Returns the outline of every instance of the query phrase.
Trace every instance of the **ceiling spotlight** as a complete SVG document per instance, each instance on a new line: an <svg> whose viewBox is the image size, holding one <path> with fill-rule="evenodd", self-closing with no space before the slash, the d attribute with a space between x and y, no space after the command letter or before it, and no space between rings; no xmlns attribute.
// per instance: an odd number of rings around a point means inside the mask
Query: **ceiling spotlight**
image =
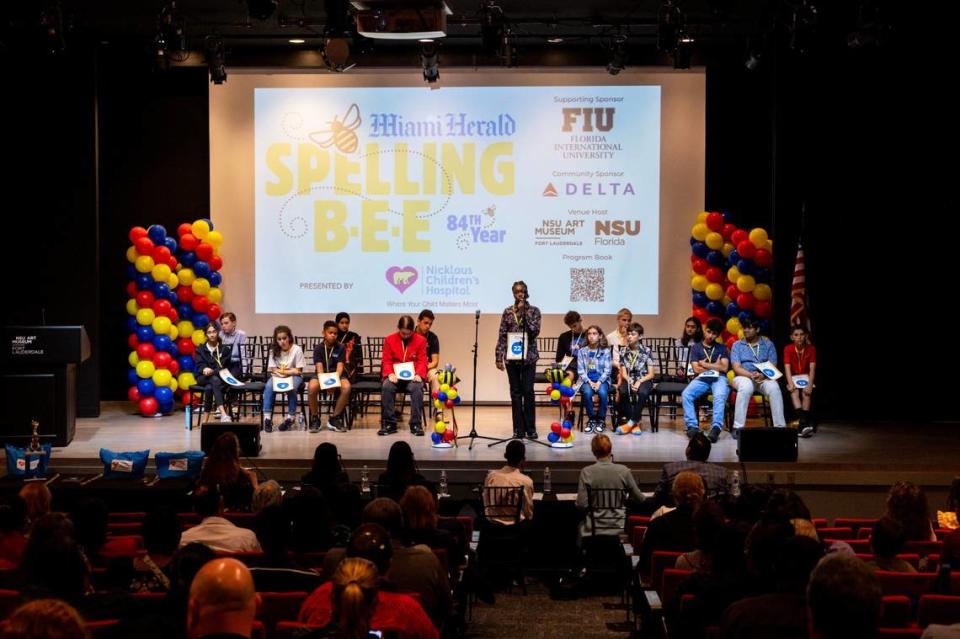
<svg viewBox="0 0 960 639"><path fill-rule="evenodd" d="M439 79L440 74L439 69L439 53L437 44L433 42L428 43L421 43L420 50L420 57L424 80L429 84L435 84Z"/></svg>
<svg viewBox="0 0 960 639"><path fill-rule="evenodd" d="M683 15L678 5L671 0L664 0L661 4L658 14L657 35L657 47L660 52L667 53L674 50L681 29L683 25Z"/></svg>
<svg viewBox="0 0 960 639"><path fill-rule="evenodd" d="M297 38L295 39L290 39L287 41L291 44L304 44L306 40Z"/></svg>
<svg viewBox="0 0 960 639"><path fill-rule="evenodd" d="M271 17L278 5L278 0L247 0L248 12L251 17L258 20L264 21Z"/></svg>
<svg viewBox="0 0 960 639"><path fill-rule="evenodd" d="M676 44L673 54L673 65L674 69L689 69L691 65L691 60L694 42L693 38L681 31Z"/></svg>
<svg viewBox="0 0 960 639"><path fill-rule="evenodd" d="M503 40L505 28L505 21L502 8L495 4L494 0L484 0L481 4L480 12L481 16L481 31L482 45L484 50L491 53L500 53L501 44Z"/></svg>
<svg viewBox="0 0 960 639"><path fill-rule="evenodd" d="M498 54L502 65L508 67L516 67L519 62L519 55L517 43L517 39L510 29L505 29L503 33Z"/></svg>
<svg viewBox="0 0 960 639"><path fill-rule="evenodd" d="M217 85L223 84L227 78L227 73L225 67L225 51L223 42L221 38L213 36L208 36L205 41L205 55L211 82Z"/></svg>
<svg viewBox="0 0 960 639"><path fill-rule="evenodd" d="M554 38L549 38L548 37L547 42L553 44L562 43L565 39L561 37L552 37Z"/></svg>
<svg viewBox="0 0 960 639"><path fill-rule="evenodd" d="M627 58L627 37L621 34L615 37L610 46L611 51L610 58L607 67L607 72L611 75L616 75L625 69Z"/></svg>

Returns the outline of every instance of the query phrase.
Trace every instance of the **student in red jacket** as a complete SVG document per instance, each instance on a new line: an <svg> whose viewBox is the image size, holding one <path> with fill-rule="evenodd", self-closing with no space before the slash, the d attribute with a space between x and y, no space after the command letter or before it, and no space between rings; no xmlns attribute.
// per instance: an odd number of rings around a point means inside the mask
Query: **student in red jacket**
<svg viewBox="0 0 960 639"><path fill-rule="evenodd" d="M381 371L382 385L381 399L382 423L378 435L387 435L396 433L397 429L395 410L395 398L397 391L408 392L410 397L411 415L409 424L411 433L418 436L423 436L422 417L423 383L427 375L427 342L425 338L414 331L415 323L411 316L405 315L398 320L398 332L387 336L384 340Z"/></svg>

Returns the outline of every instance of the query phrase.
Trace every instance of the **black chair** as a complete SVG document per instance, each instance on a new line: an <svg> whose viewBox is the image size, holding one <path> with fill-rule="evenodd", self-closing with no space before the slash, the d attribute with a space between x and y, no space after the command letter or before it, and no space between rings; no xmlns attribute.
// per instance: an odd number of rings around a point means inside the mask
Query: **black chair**
<svg viewBox="0 0 960 639"><path fill-rule="evenodd" d="M528 593L525 582L525 561L527 538L527 528L521 522L521 515L525 499L524 490L521 486L499 487L480 486L481 499L480 536L477 549L478 562L481 570L490 573L506 572L518 581L524 594Z"/></svg>
<svg viewBox="0 0 960 639"><path fill-rule="evenodd" d="M583 558L587 577L590 581L613 592L619 591L622 605L626 606L629 596L629 587L631 580L631 565L620 539L620 534L625 528L627 491L620 488L597 488L587 485L587 496L586 529L582 541Z"/></svg>
<svg viewBox="0 0 960 639"><path fill-rule="evenodd" d="M680 397L688 384L686 373L689 355L687 349L675 343L660 346L657 352L657 375L654 379L654 387L651 395L654 399L654 417L652 423L653 433L658 431L661 411L664 406L669 406L671 410L671 418L675 417L679 407L682 411Z"/></svg>

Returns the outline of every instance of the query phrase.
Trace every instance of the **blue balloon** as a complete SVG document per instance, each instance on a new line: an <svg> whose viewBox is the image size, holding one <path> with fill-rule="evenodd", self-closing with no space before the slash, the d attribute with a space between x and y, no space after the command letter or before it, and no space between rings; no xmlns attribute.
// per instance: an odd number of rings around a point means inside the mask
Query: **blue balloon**
<svg viewBox="0 0 960 639"><path fill-rule="evenodd" d="M193 270L196 277L201 278L206 278L211 274L210 268L208 263L204 261L198 260L193 265Z"/></svg>
<svg viewBox="0 0 960 639"><path fill-rule="evenodd" d="M563 428L572 429L573 425L571 421L569 420L564 420L561 424Z"/></svg>
<svg viewBox="0 0 960 639"><path fill-rule="evenodd" d="M728 317L736 317L740 314L740 309L735 302L731 302L731 303L727 305L726 310Z"/></svg>
<svg viewBox="0 0 960 639"><path fill-rule="evenodd" d="M458 396L453 400L455 405L459 405L460 404L462 399L460 395L456 395Z"/></svg>
<svg viewBox="0 0 960 639"><path fill-rule="evenodd" d="M129 281L135 281L139 274L133 264L128 263L126 269L126 279Z"/></svg>
<svg viewBox="0 0 960 639"><path fill-rule="evenodd" d="M179 301L178 299L175 291L171 290L167 297L167 299L171 304L175 306L178 302Z"/></svg>
<svg viewBox="0 0 960 639"><path fill-rule="evenodd" d="M144 379L140 379L137 383L137 388L139 393L141 397L149 397L154 395L156 388L154 382L149 378Z"/></svg>
<svg viewBox="0 0 960 639"><path fill-rule="evenodd" d="M721 213L724 221L724 223L729 223L732 218L732 214L730 212L726 211L722 211Z"/></svg>
<svg viewBox="0 0 960 639"><path fill-rule="evenodd" d="M711 250L708 254L706 259L708 263L712 266L721 267L725 264L725 259L721 251Z"/></svg>
<svg viewBox="0 0 960 639"><path fill-rule="evenodd" d="M756 282L760 283L769 284L771 280L771 272L769 268L756 268L754 275Z"/></svg>
<svg viewBox="0 0 960 639"><path fill-rule="evenodd" d="M724 309L722 303L718 301L710 301L706 306L707 311L710 315L715 316L721 316Z"/></svg>
<svg viewBox="0 0 960 639"><path fill-rule="evenodd" d="M209 218L201 218L202 220L207 222L211 231L214 230L214 225L211 219Z"/></svg>
<svg viewBox="0 0 960 639"><path fill-rule="evenodd" d="M441 402L445 402L447 399L447 395L444 391L439 391L437 397L437 399Z"/></svg>
<svg viewBox="0 0 960 639"><path fill-rule="evenodd" d="M706 306L709 300L705 293L697 291L693 295L693 304L698 307L702 308Z"/></svg>
<svg viewBox="0 0 960 639"><path fill-rule="evenodd" d="M754 271L755 267L753 261L746 259L740 259L737 264L737 268L740 273L744 275L751 275Z"/></svg>
<svg viewBox="0 0 960 639"><path fill-rule="evenodd" d="M174 408L174 401L168 402L158 402L158 409L160 413L165 414L169 414L173 412Z"/></svg>
<svg viewBox="0 0 960 639"><path fill-rule="evenodd" d="M131 333L136 331L139 325L135 317L127 315L127 333Z"/></svg>
<svg viewBox="0 0 960 639"><path fill-rule="evenodd" d="M136 285L138 290L148 290L152 289L154 281L150 273L138 273L136 279Z"/></svg>
<svg viewBox="0 0 960 639"><path fill-rule="evenodd" d="M222 275L218 272L211 272L208 278L207 278L212 288L213 287L219 287L222 282Z"/></svg>
<svg viewBox="0 0 960 639"><path fill-rule="evenodd" d="M197 259L195 252L188 251L181 254L179 261L185 268L191 268L196 263Z"/></svg>
<svg viewBox="0 0 960 639"><path fill-rule="evenodd" d="M162 225L156 224L149 227L147 235L154 245L165 245L166 235L167 237L166 229Z"/></svg>
<svg viewBox="0 0 960 639"><path fill-rule="evenodd" d="M710 251L709 247L705 243L697 241L692 246L692 250L693 254L702 259L706 258Z"/></svg>
<svg viewBox="0 0 960 639"><path fill-rule="evenodd" d="M172 237L167 237L164 241L165 246L170 250L171 254L175 254L178 247L176 239Z"/></svg>
<svg viewBox="0 0 960 639"><path fill-rule="evenodd" d="M174 399L174 395L172 390L168 387L160 387L155 389L154 396L160 404L168 403L172 403Z"/></svg>
<svg viewBox="0 0 960 639"><path fill-rule="evenodd" d="M165 335L156 335L153 340L153 344L156 350L168 351L172 343L172 341L169 336Z"/></svg>
<svg viewBox="0 0 960 639"><path fill-rule="evenodd" d="M549 442L551 443L555 443L559 441L560 440L560 436L556 433L552 432L550 432L547 436Z"/></svg>
<svg viewBox="0 0 960 639"><path fill-rule="evenodd" d="M153 289L154 294L155 298L159 298L168 299L170 294L170 290L169 285L165 282L155 282Z"/></svg>
<svg viewBox="0 0 960 639"><path fill-rule="evenodd" d="M192 356L188 355L182 355L176 358L178 363L181 371L187 371L192 370L191 367L194 366L194 361Z"/></svg>
<svg viewBox="0 0 960 639"><path fill-rule="evenodd" d="M750 311L742 310L738 315L738 320L742 323L745 321L753 319L753 315Z"/></svg>
<svg viewBox="0 0 960 639"><path fill-rule="evenodd" d="M197 313L192 316L192 323L195 329L202 329L209 323L209 319L206 314L201 313Z"/></svg>
<svg viewBox="0 0 960 639"><path fill-rule="evenodd" d="M738 252L734 249L727 255L727 263L731 266L735 266L739 261L741 259Z"/></svg>
<svg viewBox="0 0 960 639"><path fill-rule="evenodd" d="M135 368L129 366L127 375L128 381L128 386L134 386L139 383L140 379L136 372Z"/></svg>
<svg viewBox="0 0 960 639"><path fill-rule="evenodd" d="M759 332L762 334L768 334L769 328L769 321L765 319L759 320Z"/></svg>
<svg viewBox="0 0 960 639"><path fill-rule="evenodd" d="M440 444L442 441L442 436L440 433L434 432L431 435L431 439L434 444Z"/></svg>
<svg viewBox="0 0 960 639"><path fill-rule="evenodd" d="M189 320L192 318L193 310L191 304L180 304L176 306L177 314L181 320Z"/></svg>
<svg viewBox="0 0 960 639"><path fill-rule="evenodd" d="M569 397L573 397L576 392L572 386L563 386L561 390L562 395Z"/></svg>
<svg viewBox="0 0 960 639"><path fill-rule="evenodd" d="M151 342L154 337L154 332L151 326L138 326L136 330L138 341L142 343Z"/></svg>

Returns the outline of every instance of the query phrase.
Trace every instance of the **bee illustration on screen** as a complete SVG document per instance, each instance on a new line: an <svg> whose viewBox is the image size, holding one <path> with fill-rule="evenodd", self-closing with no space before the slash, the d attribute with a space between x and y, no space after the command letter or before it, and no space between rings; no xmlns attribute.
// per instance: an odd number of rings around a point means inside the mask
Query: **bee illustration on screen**
<svg viewBox="0 0 960 639"><path fill-rule="evenodd" d="M330 128L309 133L311 140L323 148L334 146L342 153L354 153L358 147L358 137L355 131L362 124L358 105L353 102L340 119L336 117L328 123Z"/></svg>

